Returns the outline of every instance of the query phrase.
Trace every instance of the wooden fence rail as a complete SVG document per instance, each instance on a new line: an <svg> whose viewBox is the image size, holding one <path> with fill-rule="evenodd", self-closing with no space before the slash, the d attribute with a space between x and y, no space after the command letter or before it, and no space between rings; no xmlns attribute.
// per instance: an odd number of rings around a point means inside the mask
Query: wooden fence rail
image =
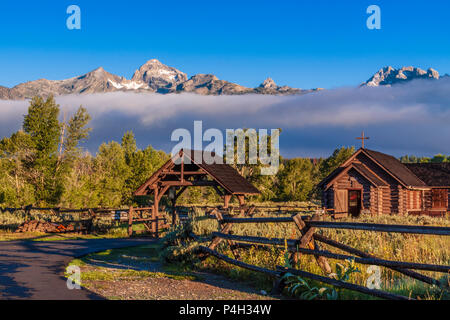
<svg viewBox="0 0 450 320"><path fill-rule="evenodd" d="M26 207L14 208L0 208L0 212L8 212L24 211L30 218L31 211L47 211L52 215L59 216L63 219L63 223L70 224L72 223L85 222L92 226L92 221L96 218L109 219L117 222L128 223L128 235L148 233L154 237L158 237L158 230L164 229L168 227L166 219L161 217L159 213L155 215L152 213L153 207L147 207L111 208L105 208L101 207L93 208L83 208L75 209L56 207L42 207L24 206ZM69 213L80 214L80 220L66 219L63 214L71 214ZM144 224L144 230L133 231L133 224ZM152 217L145 217L145 213L149 213Z"/></svg>
<svg viewBox="0 0 450 320"><path fill-rule="evenodd" d="M301 216L301 219L304 220L305 225L309 227L323 228L344 229L360 230L384 232L403 233L450 236L450 227L423 226L401 225L382 224L364 223L344 222L322 221L307 221L308 216ZM274 218L270 217L254 218L241 218L223 217L223 223L271 223L292 222L294 217L278 217Z"/></svg>
<svg viewBox="0 0 450 320"><path fill-rule="evenodd" d="M251 217L253 213L235 216L224 215L218 210L212 213L219 222L221 231L211 233L212 241L208 247L200 246L201 258L211 255L232 264L251 270L264 273L282 279L283 274L290 273L340 287L387 299L407 299L409 298L378 290L372 289L334 279L328 276L322 276L295 269L287 269L278 265L276 271L252 265L239 261L239 253L237 249L245 249L255 246L262 248L269 246L286 246L291 255L291 260L296 263L302 254L313 255L324 273L330 275L331 269L326 258L341 260L353 260L357 263L369 265L376 265L388 268L425 283L434 285L438 285L439 281L412 270L419 270L446 273L450 273L450 266L420 263L386 260L333 240L316 233L316 228L325 228L357 230L379 232L392 232L406 234L416 234L446 236L450 236L450 227L399 225L364 223L321 221L319 215L309 216L302 216L300 213L291 217ZM233 223L288 223L293 221L300 231L301 237L297 239L268 238L264 237L237 235L231 234ZM214 250L223 239L227 242L235 258L233 259ZM321 249L318 242L326 244L330 246L354 255L335 253ZM284 286L283 281L278 280L279 287L273 290L280 291Z"/></svg>
<svg viewBox="0 0 450 320"><path fill-rule="evenodd" d="M376 256L372 255L336 241L328 238L322 235L315 234L314 237L315 240L346 252L349 253L354 254L361 257L370 258L377 258ZM439 281L437 280L419 273L411 270L394 267L388 267L391 269L407 276L423 282L432 285L439 285Z"/></svg>
<svg viewBox="0 0 450 320"><path fill-rule="evenodd" d="M372 265L377 265L387 267L401 268L423 270L447 273L450 273L450 266L405 262L394 261L375 258L363 258L341 254L337 254L322 250L313 250L296 246L300 244L298 240L275 238L269 238L250 236L243 236L227 234L217 232L213 232L211 236L236 241L241 241L259 244L283 246L286 242L288 248L292 253L297 251L304 254L321 256L341 260L353 259L358 263Z"/></svg>

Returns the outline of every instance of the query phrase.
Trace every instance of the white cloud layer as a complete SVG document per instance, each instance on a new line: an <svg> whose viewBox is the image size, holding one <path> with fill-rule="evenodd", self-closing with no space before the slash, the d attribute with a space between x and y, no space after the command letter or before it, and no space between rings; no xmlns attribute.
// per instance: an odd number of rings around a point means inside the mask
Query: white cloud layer
<svg viewBox="0 0 450 320"><path fill-rule="evenodd" d="M140 146L149 144L169 151L175 143L170 141L171 132L178 128L192 129L194 120L203 120L205 130L209 128L282 128L283 132L280 139L282 153L288 156L303 155L319 156L329 154L334 148L343 145L352 145L358 143L353 139L364 129L371 137L368 146L397 155L407 153L424 154L428 155L439 152L450 154L450 78L434 81L418 80L405 85L376 88L343 88L296 96L241 95L237 96L204 96L193 94L169 94L171 95L125 93L121 92L101 94L60 96L56 99L62 109L71 113L80 105L86 107L93 118L90 125L93 129L87 147L93 152L102 141L119 140L125 131L133 130ZM24 114L27 113L28 101L0 101L0 135L5 136L20 128Z"/></svg>

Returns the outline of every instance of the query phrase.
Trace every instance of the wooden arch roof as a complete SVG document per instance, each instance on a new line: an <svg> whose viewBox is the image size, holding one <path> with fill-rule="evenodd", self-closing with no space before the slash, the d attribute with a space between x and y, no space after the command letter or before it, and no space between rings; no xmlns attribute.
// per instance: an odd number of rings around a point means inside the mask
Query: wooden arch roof
<svg viewBox="0 0 450 320"><path fill-rule="evenodd" d="M255 195L260 193L259 190L238 173L234 168L227 164L223 163L223 158L218 156L211 152L192 150L181 150L169 160L135 191L134 195L139 196L151 194L154 189L163 186L178 186L182 187L195 186L211 186L216 188L220 186L226 194L235 195ZM208 176L213 180L206 180Z"/></svg>

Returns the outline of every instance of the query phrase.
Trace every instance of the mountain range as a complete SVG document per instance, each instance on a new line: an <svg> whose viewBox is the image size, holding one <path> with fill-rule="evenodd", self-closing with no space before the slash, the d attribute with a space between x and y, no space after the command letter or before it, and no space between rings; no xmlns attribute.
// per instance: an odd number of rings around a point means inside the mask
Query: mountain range
<svg viewBox="0 0 450 320"><path fill-rule="evenodd" d="M438 80L440 77L439 73L434 69L430 68L426 71L422 69L410 66L411 67L403 67L399 69L396 69L390 66L381 69L376 73L368 80L360 86L369 86L373 87L382 86L389 86L410 81L416 79L433 79Z"/></svg>
<svg viewBox="0 0 450 320"><path fill-rule="evenodd" d="M306 90L287 86L279 86L269 77L256 88L248 88L235 83L218 79L214 74L197 74L191 77L175 68L163 64L153 58L136 70L130 80L110 73L101 67L81 76L63 80L53 80L41 79L19 84L11 88L0 86L0 100L16 100L29 99L36 95L41 95L45 96L52 95L56 96L60 95L114 92L118 91L129 92L153 92L162 94L190 92L205 95L267 94L272 95L295 95L304 94L321 90L320 88ZM439 73L431 68L426 71L415 67L405 67L398 69L389 66L381 69L360 86L388 86L416 79L440 79Z"/></svg>

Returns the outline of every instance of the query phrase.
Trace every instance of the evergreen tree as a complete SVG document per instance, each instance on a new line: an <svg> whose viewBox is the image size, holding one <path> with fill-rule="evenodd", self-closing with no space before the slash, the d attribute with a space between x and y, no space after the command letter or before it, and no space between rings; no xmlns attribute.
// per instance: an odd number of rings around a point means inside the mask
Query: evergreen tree
<svg viewBox="0 0 450 320"><path fill-rule="evenodd" d="M320 173L321 171L321 177L324 178L327 176L337 168L356 152L354 147L342 147L338 149L335 149L332 155L324 161L321 164Z"/></svg>
<svg viewBox="0 0 450 320"><path fill-rule="evenodd" d="M48 203L53 204L58 202L63 190L63 183L61 178L57 173L57 155L59 140L59 136L61 127L58 119L59 113L59 106L51 95L45 100L41 97L34 97L31 101L28 110L28 114L24 116L23 128L25 133L29 135L34 149L34 155L26 159L26 166L30 173L30 183L35 187L35 195L38 202L42 204Z"/></svg>
<svg viewBox="0 0 450 320"><path fill-rule="evenodd" d="M302 158L296 158L285 161L283 169L279 173L279 177L282 194L282 200L289 201L304 201L309 200L314 187L312 173L313 175L313 165L310 159Z"/></svg>

